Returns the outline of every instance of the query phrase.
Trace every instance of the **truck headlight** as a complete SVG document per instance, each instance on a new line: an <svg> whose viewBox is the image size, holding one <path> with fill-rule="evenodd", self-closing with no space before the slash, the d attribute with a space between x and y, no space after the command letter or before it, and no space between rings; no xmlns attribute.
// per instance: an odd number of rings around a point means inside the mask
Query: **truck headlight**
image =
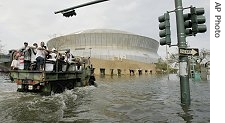
<svg viewBox="0 0 225 123"><path fill-rule="evenodd" d="M29 85L28 88L28 90L33 90L33 85Z"/></svg>
<svg viewBox="0 0 225 123"><path fill-rule="evenodd" d="M22 85L17 85L18 90L19 89L22 89Z"/></svg>

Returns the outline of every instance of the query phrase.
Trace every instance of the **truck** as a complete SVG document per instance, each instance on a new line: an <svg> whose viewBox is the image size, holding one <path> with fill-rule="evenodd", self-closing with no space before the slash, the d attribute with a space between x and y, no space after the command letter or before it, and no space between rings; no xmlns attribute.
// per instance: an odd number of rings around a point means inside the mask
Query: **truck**
<svg viewBox="0 0 225 123"><path fill-rule="evenodd" d="M89 85L93 85L95 83L94 70L93 66L90 63L90 58L79 57L75 57L73 61L75 61L69 65L69 68L67 65L69 64L64 64L63 63L61 71L57 70L57 68L53 68L58 65L58 61L52 61L46 60L45 63L43 70L25 70L21 69L15 70L10 70L10 76L11 80L15 82L17 85L17 91L20 92L32 92L39 93L42 95L51 95L55 93L61 93L66 89L70 90L76 87L81 87ZM21 59L19 59L21 65ZM67 66L68 68L66 71Z"/></svg>

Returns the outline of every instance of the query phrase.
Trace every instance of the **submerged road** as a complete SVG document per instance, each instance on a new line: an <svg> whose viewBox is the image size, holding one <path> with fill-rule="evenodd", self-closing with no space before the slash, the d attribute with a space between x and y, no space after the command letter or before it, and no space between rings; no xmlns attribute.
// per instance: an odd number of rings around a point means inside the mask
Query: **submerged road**
<svg viewBox="0 0 225 123"><path fill-rule="evenodd" d="M167 76L154 76L144 75L140 76L114 77L97 78L98 87L90 86L88 87L76 88L72 90L67 90L61 94L56 94L52 96L42 96L30 93L22 93L16 92L16 84L11 82L6 75L0 73L0 121L3 122L15 123L20 122L20 123L27 122L37 123L44 122L51 122L68 123L69 122L90 123L127 122L132 123L170 123L203 122L205 123L210 122L210 81L197 81L195 82L190 80L191 98L191 106L187 108L180 106L180 86L179 77L175 75L170 75L170 81Z"/></svg>

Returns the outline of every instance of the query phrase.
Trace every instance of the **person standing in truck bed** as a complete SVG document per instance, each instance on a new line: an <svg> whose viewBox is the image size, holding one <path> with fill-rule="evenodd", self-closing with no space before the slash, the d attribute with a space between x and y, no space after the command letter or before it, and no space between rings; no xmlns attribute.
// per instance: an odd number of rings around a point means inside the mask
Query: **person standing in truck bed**
<svg viewBox="0 0 225 123"><path fill-rule="evenodd" d="M37 50L38 46L37 43L34 43L33 46L30 47L31 51L31 61L30 70L36 70L36 58Z"/></svg>
<svg viewBox="0 0 225 123"><path fill-rule="evenodd" d="M41 42L40 47L37 48L36 58L37 66L37 70L43 70L44 66L44 62L46 57L47 51L46 46L44 46L44 42Z"/></svg>
<svg viewBox="0 0 225 123"><path fill-rule="evenodd" d="M19 50L22 52L23 52L24 58L24 70L28 70L30 66L31 60L31 51L30 47L29 47L27 42L24 42L24 47Z"/></svg>
<svg viewBox="0 0 225 123"><path fill-rule="evenodd" d="M18 62L19 55L20 54L16 52L18 51L16 51L13 56L13 59L11 65L11 70L18 70L19 66L19 60Z"/></svg>
<svg viewBox="0 0 225 123"><path fill-rule="evenodd" d="M64 61L66 62L66 70L67 72L72 61L72 57L73 58L75 57L70 53L70 49L67 49L65 53L65 57Z"/></svg>

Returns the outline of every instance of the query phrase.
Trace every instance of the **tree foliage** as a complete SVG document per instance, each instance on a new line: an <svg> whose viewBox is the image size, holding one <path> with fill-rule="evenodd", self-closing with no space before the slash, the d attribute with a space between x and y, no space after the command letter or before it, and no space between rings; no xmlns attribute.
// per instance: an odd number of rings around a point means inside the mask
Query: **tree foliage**
<svg viewBox="0 0 225 123"><path fill-rule="evenodd" d="M163 60L161 59L162 58L158 59L158 62L154 64L156 64L156 69L162 70L165 71L167 70L167 63Z"/></svg>
<svg viewBox="0 0 225 123"><path fill-rule="evenodd" d="M177 69L172 68L168 63L168 68L167 65L167 61L162 60L164 59L159 58L157 63L155 63L157 71L157 73L168 73L166 72L172 73L176 73L177 71Z"/></svg>
<svg viewBox="0 0 225 123"><path fill-rule="evenodd" d="M199 51L199 56L196 56L192 57L194 56L189 56L189 65L191 61L194 60L195 66L195 71L201 71L201 66L200 64L202 60L206 58L207 59L209 60L210 56L210 50L204 48ZM179 54L177 53L169 53L168 61L168 65L169 63L170 65L174 64L175 66L172 67L177 67L179 64Z"/></svg>

